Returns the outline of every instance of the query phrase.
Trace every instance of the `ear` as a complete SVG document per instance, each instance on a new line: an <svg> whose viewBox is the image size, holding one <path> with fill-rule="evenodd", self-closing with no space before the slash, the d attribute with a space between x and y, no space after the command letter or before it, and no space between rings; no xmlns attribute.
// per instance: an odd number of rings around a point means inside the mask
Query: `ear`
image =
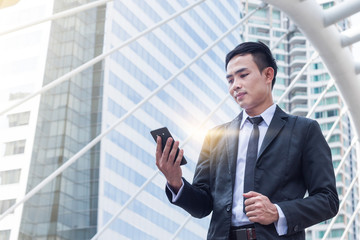
<svg viewBox="0 0 360 240"><path fill-rule="evenodd" d="M266 78L266 83L268 83L272 84L272 81L274 77L274 69L272 67L268 67L264 69L263 72Z"/></svg>

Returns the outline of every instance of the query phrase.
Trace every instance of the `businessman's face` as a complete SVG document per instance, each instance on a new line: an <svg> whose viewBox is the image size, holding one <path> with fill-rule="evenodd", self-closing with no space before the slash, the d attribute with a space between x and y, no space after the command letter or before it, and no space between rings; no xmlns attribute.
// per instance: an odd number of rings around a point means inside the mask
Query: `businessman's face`
<svg viewBox="0 0 360 240"><path fill-rule="evenodd" d="M271 89L272 80L274 75L274 70L270 67L265 68L261 72L254 61L251 54L247 54L245 55L237 55L230 60L227 67L227 78L230 94L240 106L242 108L251 116L259 115L271 105L273 104Z"/></svg>

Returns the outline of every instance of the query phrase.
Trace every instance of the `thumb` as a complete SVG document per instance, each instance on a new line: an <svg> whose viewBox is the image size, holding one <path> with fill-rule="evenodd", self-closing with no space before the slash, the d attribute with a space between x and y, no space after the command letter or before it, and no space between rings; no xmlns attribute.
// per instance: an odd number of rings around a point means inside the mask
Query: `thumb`
<svg viewBox="0 0 360 240"><path fill-rule="evenodd" d="M245 198L249 198L254 197L262 195L261 194L254 191L250 191L246 193L243 193L243 195Z"/></svg>

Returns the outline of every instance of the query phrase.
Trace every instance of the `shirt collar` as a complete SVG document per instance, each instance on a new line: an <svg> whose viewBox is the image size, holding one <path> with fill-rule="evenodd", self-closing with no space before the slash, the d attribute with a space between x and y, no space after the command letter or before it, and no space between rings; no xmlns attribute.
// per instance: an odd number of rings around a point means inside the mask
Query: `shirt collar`
<svg viewBox="0 0 360 240"><path fill-rule="evenodd" d="M262 113L259 115L257 115L262 117L264 122L269 126L272 119L274 115L276 108L276 104L274 103ZM241 130L243 126L249 115L245 112L247 111L243 111L243 115L240 126L240 128Z"/></svg>

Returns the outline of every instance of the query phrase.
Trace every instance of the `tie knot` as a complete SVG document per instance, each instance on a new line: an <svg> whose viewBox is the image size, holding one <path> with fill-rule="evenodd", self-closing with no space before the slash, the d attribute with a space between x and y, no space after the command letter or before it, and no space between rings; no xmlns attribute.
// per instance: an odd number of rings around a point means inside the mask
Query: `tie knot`
<svg viewBox="0 0 360 240"><path fill-rule="evenodd" d="M252 124L259 125L263 120L264 119L260 116L258 117L254 117L252 118L248 117L248 119Z"/></svg>

